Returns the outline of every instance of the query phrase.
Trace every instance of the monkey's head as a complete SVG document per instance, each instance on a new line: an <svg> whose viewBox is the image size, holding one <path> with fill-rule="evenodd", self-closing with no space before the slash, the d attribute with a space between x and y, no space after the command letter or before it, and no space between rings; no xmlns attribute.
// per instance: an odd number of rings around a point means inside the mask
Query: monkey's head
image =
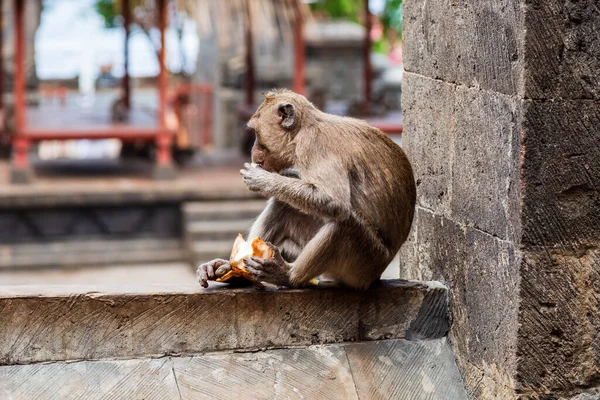
<svg viewBox="0 0 600 400"><path fill-rule="evenodd" d="M295 148L294 139L305 123L306 116L314 107L305 97L288 90L275 90L265 94L265 100L251 118L247 125L249 129L255 134L255 141L252 151L252 162L258 164L264 169L271 172L278 172L295 166Z"/></svg>

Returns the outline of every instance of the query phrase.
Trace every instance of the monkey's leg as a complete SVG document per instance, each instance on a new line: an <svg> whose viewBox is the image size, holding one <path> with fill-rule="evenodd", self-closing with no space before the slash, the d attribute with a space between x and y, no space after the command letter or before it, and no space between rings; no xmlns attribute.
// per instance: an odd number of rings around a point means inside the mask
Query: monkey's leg
<svg viewBox="0 0 600 400"><path fill-rule="evenodd" d="M284 259L289 262L294 261L299 255L304 247L314 236L323 224L323 220L319 218L304 214L289 205L271 198L268 203L266 208L257 219L250 230L248 240L258 237L272 244L279 249Z"/></svg>
<svg viewBox="0 0 600 400"><path fill-rule="evenodd" d="M248 270L257 280L271 283L282 286L298 287L303 286L311 280L322 274L331 268L336 269L335 265L343 262L348 258L343 255L343 246L339 246L342 238L341 231L335 221L323 225L317 233L304 248L297 259L291 264L282 259L278 251L275 252L274 257L267 259L252 257L245 260Z"/></svg>
<svg viewBox="0 0 600 400"><path fill-rule="evenodd" d="M291 286L302 286L306 284L311 280L325 273L329 269L333 268L338 263L343 262L344 258L340 252L340 248L335 246L341 243L342 237L338 224L334 222L330 222L325 224L314 237L310 240L292 266L289 277Z"/></svg>
<svg viewBox="0 0 600 400"><path fill-rule="evenodd" d="M273 241L273 237L267 237L268 231L268 227L274 222L273 213L276 209L275 200L274 198L269 199L265 208L259 215L251 227L248 234L247 239L249 240L254 238L259 237L266 241Z"/></svg>
<svg viewBox="0 0 600 400"><path fill-rule="evenodd" d="M323 275L347 286L356 289L366 289L379 278L386 265L379 256L370 252L369 245L365 246L364 238L356 231L343 224L332 222L324 225L317 235L308 243L298 258L292 265L290 273L290 282L292 286L302 286L318 276Z"/></svg>
<svg viewBox="0 0 600 400"><path fill-rule="evenodd" d="M282 286L297 287L305 286L309 281L322 275L329 277L349 287L357 289L365 289L371 286L380 276L387 264L377 254L373 254L365 244L362 237L354 230L345 225L334 222L330 222L323 225L318 232L306 245L296 260L292 263L286 262L277 251L273 258L266 259L252 258L246 259L247 268L257 280L271 283Z"/></svg>

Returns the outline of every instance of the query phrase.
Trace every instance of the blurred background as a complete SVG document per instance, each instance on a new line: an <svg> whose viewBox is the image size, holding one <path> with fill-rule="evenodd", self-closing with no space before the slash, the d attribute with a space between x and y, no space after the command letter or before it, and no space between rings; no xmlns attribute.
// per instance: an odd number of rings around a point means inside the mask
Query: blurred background
<svg viewBox="0 0 600 400"><path fill-rule="evenodd" d="M400 0L0 0L2 28L0 32L0 187L0 284L179 283L194 283L196 264L218 257L227 258L237 233L245 233L266 202L244 187L238 172L248 156L254 139L244 126L270 88L289 88L303 94L318 107L330 113L366 119L400 144L402 131L401 96L402 69ZM384 276L397 277L399 267L393 263Z"/></svg>

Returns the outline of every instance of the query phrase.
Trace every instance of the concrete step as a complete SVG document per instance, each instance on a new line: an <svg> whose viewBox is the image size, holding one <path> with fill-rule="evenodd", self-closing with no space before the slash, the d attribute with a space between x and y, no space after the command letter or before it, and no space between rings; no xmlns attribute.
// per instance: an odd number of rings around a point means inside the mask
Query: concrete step
<svg viewBox="0 0 600 400"><path fill-rule="evenodd" d="M0 366L0 398L15 399L50 398L68 399L72 398L99 399L111 398L134 399L283 399L349 399L464 400L468 398L453 354L446 338L425 341L412 341L399 339L368 342L311 346L304 348L270 350L251 353L220 353L187 357L168 357L153 359L86 361L74 363L57 362L46 364Z"/></svg>
<svg viewBox="0 0 600 400"><path fill-rule="evenodd" d="M186 234L188 239L194 242L203 241L210 241L229 240L231 245L239 232L245 236L249 230L253 222L251 219L240 219L238 220L210 221L201 221L191 222L186 224Z"/></svg>
<svg viewBox="0 0 600 400"><path fill-rule="evenodd" d="M197 282L196 272L185 262L170 262L168 263L120 264L106 265L89 265L77 267L72 266L67 269L63 268L56 268L9 270L0 269L0 284L5 285L98 285L133 284L192 284Z"/></svg>
<svg viewBox="0 0 600 400"><path fill-rule="evenodd" d="M48 286L0 286L0 365L26 364L50 361L121 359L175 355L190 355L223 350L240 351L386 339L407 339L430 340L445 337L449 328L447 288L439 283L399 281L385 281L366 291L356 291L322 285L311 289L265 290L228 288L226 284L212 284L207 290L196 285Z"/></svg>
<svg viewBox="0 0 600 400"><path fill-rule="evenodd" d="M266 204L266 200L253 200L235 200L208 202L191 202L185 203L182 207L184 218L186 222L203 221L212 221L244 219L249 219L256 218L264 208Z"/></svg>
<svg viewBox="0 0 600 400"><path fill-rule="evenodd" d="M55 242L32 244L0 245L0 269L44 268L53 267L79 267L87 265L107 265L137 263L168 262L180 261L185 259L185 250L178 239L131 239L127 240L93 240L62 242Z"/></svg>
<svg viewBox="0 0 600 400"><path fill-rule="evenodd" d="M197 264L217 258L228 258L231 252L233 242L238 233L247 234L254 220L265 207L266 200L234 200L214 202L192 202L182 205L185 241L189 261L193 264Z"/></svg>

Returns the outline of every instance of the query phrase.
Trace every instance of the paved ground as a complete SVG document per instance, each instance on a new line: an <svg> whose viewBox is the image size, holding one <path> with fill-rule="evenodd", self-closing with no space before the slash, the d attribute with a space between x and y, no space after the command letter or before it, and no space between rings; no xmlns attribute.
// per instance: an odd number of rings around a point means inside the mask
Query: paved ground
<svg viewBox="0 0 600 400"><path fill-rule="evenodd" d="M114 284L194 284L196 280L195 271L188 263L167 263L165 264L135 265L120 265L62 269L47 269L14 271L0 271L0 285L28 285L37 284L60 285L72 285L89 284L93 285Z"/></svg>
<svg viewBox="0 0 600 400"><path fill-rule="evenodd" d="M352 344L311 346L307 348L274 350L249 353L225 353L187 357L168 357L153 359L94 361L5 366L0 368L0 398L16 400L25 399L103 399L110 398L143 399L375 399L436 400L462 400L468 398L447 339L443 338L429 341L390 340Z"/></svg>
<svg viewBox="0 0 600 400"><path fill-rule="evenodd" d="M86 100L74 90L68 91L64 106L56 99L42 98L38 106L27 107L27 127L34 129L58 129L79 130L88 128L101 129L123 126L130 126L151 128L157 126L157 90L149 88L134 88L132 98L132 109L129 115L129 121L125 124L111 123L111 107L120 94L120 89L106 89L96 92L93 101L90 99Z"/></svg>
<svg viewBox="0 0 600 400"><path fill-rule="evenodd" d="M188 263L167 263L165 264L121 265L77 268L59 269L47 269L15 271L0 271L0 285L21 285L44 284L58 285L99 284L194 284L196 280L195 269ZM398 279L399 266L393 262L384 273L382 279Z"/></svg>

